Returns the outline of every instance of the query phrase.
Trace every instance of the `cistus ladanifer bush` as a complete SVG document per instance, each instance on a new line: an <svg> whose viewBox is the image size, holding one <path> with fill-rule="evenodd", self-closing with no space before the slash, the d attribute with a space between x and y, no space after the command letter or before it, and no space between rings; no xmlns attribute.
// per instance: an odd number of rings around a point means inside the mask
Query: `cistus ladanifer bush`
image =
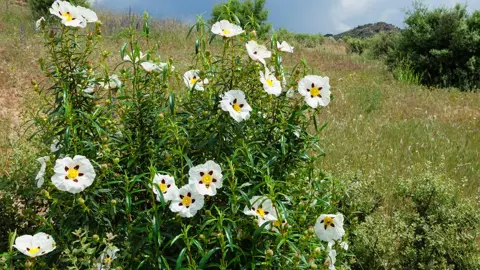
<svg viewBox="0 0 480 270"><path fill-rule="evenodd" d="M336 211L331 180L321 171L320 161L323 156L320 133L327 126L316 119L331 99L329 79L310 70L305 59L295 65L285 66L282 58L295 50L287 41L277 39L274 32L267 44L226 19L209 26L200 18L188 34L196 37L191 63L186 70L180 70L174 59L162 59L150 32L149 17L145 14L140 32L133 24L120 35L126 40L117 52L97 52L102 39L101 24L94 11L55 0L50 11L52 15L37 23L43 34L47 55L39 62L46 79L34 84L43 103L33 120L36 135L43 143L39 159L41 167L35 182L39 204L31 207L40 208L37 226L31 230L39 235L10 236L11 246L6 264L17 268L50 269L285 269L348 268L348 244L342 241L345 235L344 216Z"/></svg>

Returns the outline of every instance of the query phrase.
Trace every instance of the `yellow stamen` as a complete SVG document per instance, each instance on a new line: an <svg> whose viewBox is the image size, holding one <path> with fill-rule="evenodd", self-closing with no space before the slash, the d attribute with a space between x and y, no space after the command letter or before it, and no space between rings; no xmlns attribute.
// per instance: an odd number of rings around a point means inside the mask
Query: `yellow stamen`
<svg viewBox="0 0 480 270"><path fill-rule="evenodd" d="M223 29L222 31L224 35L228 35L232 32L231 31L227 29Z"/></svg>
<svg viewBox="0 0 480 270"><path fill-rule="evenodd" d="M202 180L201 180L204 184L208 186L213 181L213 177L208 173L206 173L202 176Z"/></svg>
<svg viewBox="0 0 480 270"><path fill-rule="evenodd" d="M75 168L70 168L67 172L67 177L70 179L74 179L78 178L79 174L78 170L74 169Z"/></svg>
<svg viewBox="0 0 480 270"><path fill-rule="evenodd" d="M197 78L195 77L190 80L190 84L193 85L197 82Z"/></svg>
<svg viewBox="0 0 480 270"><path fill-rule="evenodd" d="M323 221L324 221L323 224L324 222L324 226L328 227L329 226L332 224L333 224L333 218L329 216L326 216Z"/></svg>
<svg viewBox="0 0 480 270"><path fill-rule="evenodd" d="M37 248L31 248L26 250L31 254L32 255L33 255L39 252L40 251L40 247L35 247Z"/></svg>
<svg viewBox="0 0 480 270"><path fill-rule="evenodd" d="M192 202L192 198L188 196L184 196L182 199L182 201L181 201L184 206L188 207L190 206Z"/></svg>
<svg viewBox="0 0 480 270"><path fill-rule="evenodd" d="M316 97L320 95L320 89L318 87L314 87L310 89L310 92L311 96Z"/></svg>
<svg viewBox="0 0 480 270"><path fill-rule="evenodd" d="M163 194L164 193L166 192L168 187L167 188L167 184L159 184L159 187Z"/></svg>
<svg viewBox="0 0 480 270"><path fill-rule="evenodd" d="M273 87L273 81L270 79L266 79L267 84L271 87Z"/></svg>
<svg viewBox="0 0 480 270"><path fill-rule="evenodd" d="M238 112L242 109L241 108L240 104L236 103L233 104L233 109L237 112Z"/></svg>
<svg viewBox="0 0 480 270"><path fill-rule="evenodd" d="M259 216L263 218L265 216L265 212L263 208L258 208L256 211L256 212Z"/></svg>
<svg viewBox="0 0 480 270"><path fill-rule="evenodd" d="M105 260L104 258L104 263L108 265L110 265L112 260L110 256L106 256Z"/></svg>
<svg viewBox="0 0 480 270"><path fill-rule="evenodd" d="M68 22L72 21L73 18L71 14L69 13L71 12L66 12L61 15L65 18L65 20Z"/></svg>

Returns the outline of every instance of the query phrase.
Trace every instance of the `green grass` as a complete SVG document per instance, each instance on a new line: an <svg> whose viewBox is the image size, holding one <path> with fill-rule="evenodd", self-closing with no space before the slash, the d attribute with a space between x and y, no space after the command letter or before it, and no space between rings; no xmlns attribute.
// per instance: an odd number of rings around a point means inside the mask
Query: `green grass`
<svg viewBox="0 0 480 270"><path fill-rule="evenodd" d="M463 187L465 196L472 196L478 193L480 185L480 94L461 92L455 89L431 89L411 84L412 80L406 78L407 83L396 81L381 63L346 54L343 45L326 42L322 45L312 48L302 48L297 45L295 54L285 56L286 63L293 63L304 56L313 68L330 77L334 99L330 105L320 113L320 121L328 121L329 125L322 134L326 156L319 166L327 172L339 178L347 178L354 173L361 174L365 181L374 181L372 188L388 192L393 182L429 171L444 173L453 182ZM42 55L41 36L33 32L34 21L27 12L12 8L9 15L1 10L0 51L3 58L0 70L0 95L0 108L4 108L0 117L0 172L7 172L12 161L12 154L19 145L30 144L25 138L21 138L22 130L22 112L32 112L35 107L35 95L31 92L30 79L41 79L41 74L36 60ZM185 40L188 28L173 21L152 23L152 43L157 43L161 59L173 58L175 67L181 71L187 68L192 59L193 43ZM103 13L99 16L103 23L106 36L101 48L112 52L109 61L119 62L118 52L123 40L116 34L123 24L132 18ZM13 90L19 99L12 103L11 96Z"/></svg>

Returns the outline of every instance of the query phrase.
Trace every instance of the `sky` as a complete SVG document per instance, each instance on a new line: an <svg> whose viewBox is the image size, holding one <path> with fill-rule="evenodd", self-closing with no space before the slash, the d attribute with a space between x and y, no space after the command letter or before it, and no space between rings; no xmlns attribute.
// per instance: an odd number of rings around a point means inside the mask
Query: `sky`
<svg viewBox="0 0 480 270"><path fill-rule="evenodd" d="M304 33L337 34L353 28L360 25L382 21L402 27L406 9L411 8L412 0L267 0L266 7L269 11L269 21L275 29L284 28L297 33ZM208 18L213 5L227 0L92 0L95 7L121 12L128 12L130 6L133 12L140 13L147 11L152 17L161 19L174 18L187 23L193 23L197 15L203 15ZM480 0L422 0L426 5L432 8L444 6L449 7L453 6L457 3L467 4L470 12L476 9L480 9Z"/></svg>

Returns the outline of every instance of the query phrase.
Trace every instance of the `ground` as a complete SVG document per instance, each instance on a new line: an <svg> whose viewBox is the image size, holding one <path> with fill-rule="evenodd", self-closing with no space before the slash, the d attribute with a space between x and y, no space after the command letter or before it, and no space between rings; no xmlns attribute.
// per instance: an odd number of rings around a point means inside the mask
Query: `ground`
<svg viewBox="0 0 480 270"><path fill-rule="evenodd" d="M347 55L343 45L328 40L324 45L314 48L302 48L298 44L294 55L287 56L285 61L290 64L304 57L317 73L330 77L334 99L329 106L320 113L320 121L328 121L328 125L322 135L326 157L319 166L328 173L341 179L356 175L367 181L373 181L375 189L388 191L391 183L427 171L443 173L452 181L463 187L465 197L479 195L480 163L480 93L459 92L455 89L438 89L406 84L396 81L381 62L369 60L356 55ZM2 6L0 25L0 174L9 174L9 164L15 162L13 154L21 146L27 146L31 143L24 134L26 129L24 116L36 111L37 97L31 85L31 79L42 81L38 60L43 55L41 34L34 32L34 20L27 11L11 6L8 11ZM193 43L184 41L188 29L171 20L152 24L155 40L159 42L158 51L164 60L172 58L177 69L185 70L194 50ZM112 52L111 61L118 61L118 51L122 43L120 38L113 34L130 20L127 16L114 16L104 13L99 16L104 23L104 40L101 47Z"/></svg>

